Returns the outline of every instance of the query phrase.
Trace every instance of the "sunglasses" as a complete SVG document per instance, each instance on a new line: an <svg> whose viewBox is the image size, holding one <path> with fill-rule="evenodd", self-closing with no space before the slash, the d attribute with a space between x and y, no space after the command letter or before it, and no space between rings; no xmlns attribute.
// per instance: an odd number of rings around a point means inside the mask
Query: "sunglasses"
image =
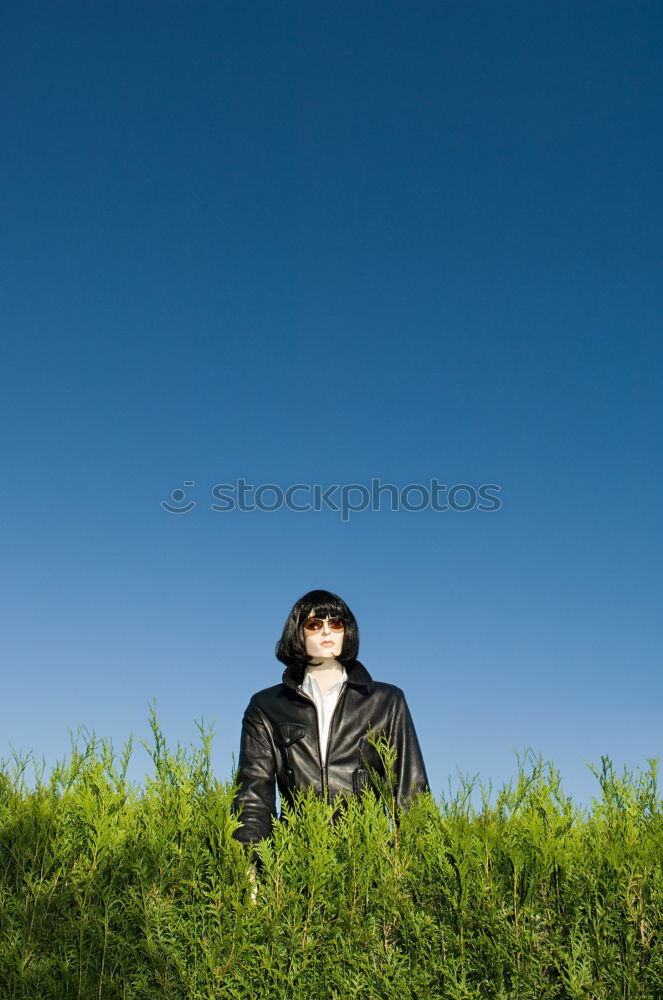
<svg viewBox="0 0 663 1000"><path fill-rule="evenodd" d="M324 623L323 619L313 617L308 619L304 623L304 629L309 632L315 632L320 631ZM328 618L327 622L329 629L334 632L339 632L344 630L345 624L343 619L339 618Z"/></svg>

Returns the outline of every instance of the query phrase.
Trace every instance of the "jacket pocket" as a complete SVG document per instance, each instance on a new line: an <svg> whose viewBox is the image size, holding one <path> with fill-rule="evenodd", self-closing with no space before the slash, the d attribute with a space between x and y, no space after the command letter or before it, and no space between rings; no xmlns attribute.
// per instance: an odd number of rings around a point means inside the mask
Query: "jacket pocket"
<svg viewBox="0 0 663 1000"><path fill-rule="evenodd" d="M308 727L297 724L284 724L275 726L275 740L277 745L284 749L288 747L295 742L305 737L308 732Z"/></svg>

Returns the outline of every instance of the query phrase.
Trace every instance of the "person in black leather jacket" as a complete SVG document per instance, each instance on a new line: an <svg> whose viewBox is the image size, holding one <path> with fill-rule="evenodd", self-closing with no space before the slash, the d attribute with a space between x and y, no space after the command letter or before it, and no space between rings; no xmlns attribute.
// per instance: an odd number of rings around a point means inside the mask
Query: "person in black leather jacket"
<svg viewBox="0 0 663 1000"><path fill-rule="evenodd" d="M283 802L291 801L295 790L313 786L316 794L331 803L340 795L360 795L371 783L371 769L384 774L380 757L367 736L386 735L396 752L395 793L397 807L406 807L413 793L428 790L427 776L414 726L402 691L394 685L375 681L357 658L359 635L356 619L345 602L335 594L317 589L304 595L291 609L275 654L285 666L281 683L254 694L244 714L234 807L243 823L233 835L247 847L270 834L276 811L275 782Z"/></svg>

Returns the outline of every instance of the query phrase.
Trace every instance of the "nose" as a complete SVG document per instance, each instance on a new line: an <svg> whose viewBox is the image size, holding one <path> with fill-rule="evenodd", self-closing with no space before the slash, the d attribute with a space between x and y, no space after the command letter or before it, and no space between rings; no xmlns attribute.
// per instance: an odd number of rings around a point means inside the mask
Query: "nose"
<svg viewBox="0 0 663 1000"><path fill-rule="evenodd" d="M323 620L322 630L322 634L330 634L331 630L330 630L328 622L325 620Z"/></svg>

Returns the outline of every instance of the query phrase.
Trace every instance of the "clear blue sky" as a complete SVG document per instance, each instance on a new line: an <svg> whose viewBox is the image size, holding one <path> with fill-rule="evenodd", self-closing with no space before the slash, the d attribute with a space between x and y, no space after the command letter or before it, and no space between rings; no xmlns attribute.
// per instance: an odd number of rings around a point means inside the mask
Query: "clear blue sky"
<svg viewBox="0 0 663 1000"><path fill-rule="evenodd" d="M655 2L234 3L114 2L20 3L6 12L2 35L2 431L3 437L1 757L20 747L54 762L69 750L67 727L85 726L121 745L130 733L145 739L152 698L169 741L192 742L200 717L216 724L215 767L227 777L238 747L241 715L252 692L281 679L273 648L292 602L313 586L335 590L353 607L361 629L360 658L375 676L405 689L436 794L461 770L500 782L515 772L515 752L530 746L560 766L567 790L586 801L597 787L585 764L609 754L621 768L661 754L661 326L663 281L661 9ZM498 511L359 511L344 523L335 511L212 511L212 486L243 478L254 484L441 483L500 484ZM186 481L191 512L171 515L159 505ZM139 779L148 763L139 749L131 773Z"/></svg>

